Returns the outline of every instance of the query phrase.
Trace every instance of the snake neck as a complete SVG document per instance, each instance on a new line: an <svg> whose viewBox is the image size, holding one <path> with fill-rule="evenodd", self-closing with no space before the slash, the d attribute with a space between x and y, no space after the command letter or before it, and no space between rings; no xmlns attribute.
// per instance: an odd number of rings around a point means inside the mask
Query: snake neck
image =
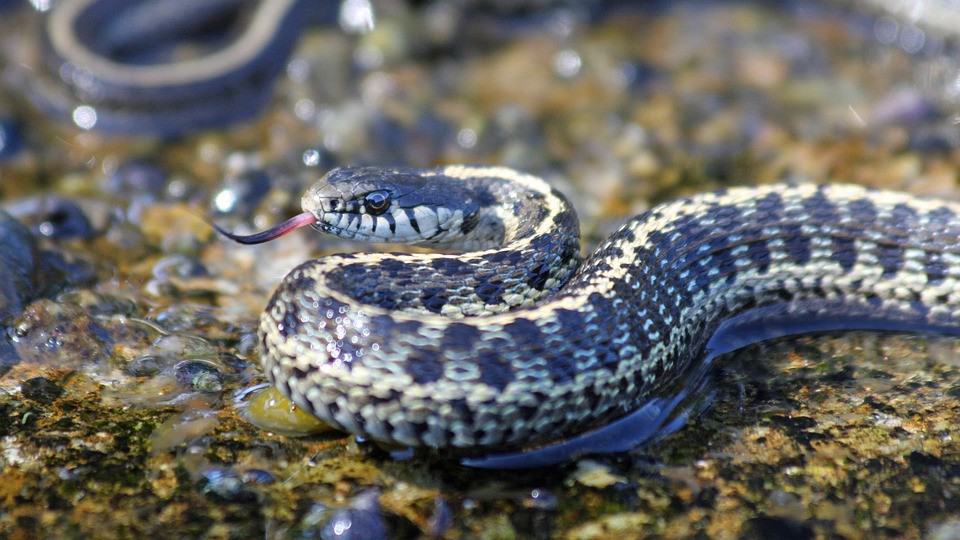
<svg viewBox="0 0 960 540"><path fill-rule="evenodd" d="M459 192L472 210L466 213L460 230L436 235L425 244L462 253L409 254L391 253L386 254L360 253L329 257L314 265L312 273L320 284L347 303L389 311L437 314L452 318L472 317L499 313L534 304L555 293L564 286L580 264L578 219L568 200L540 179L507 169L457 166L438 169L428 179L433 187L447 183L450 190Z"/></svg>

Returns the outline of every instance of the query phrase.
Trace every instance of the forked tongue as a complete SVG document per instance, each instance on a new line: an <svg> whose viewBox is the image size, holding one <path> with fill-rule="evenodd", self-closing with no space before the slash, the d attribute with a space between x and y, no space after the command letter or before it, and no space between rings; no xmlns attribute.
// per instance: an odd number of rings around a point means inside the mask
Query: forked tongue
<svg viewBox="0 0 960 540"><path fill-rule="evenodd" d="M297 229L316 223L318 218L309 212L303 212L281 223L263 231L249 235L238 235L229 232L212 222L210 224L218 233L236 242L249 245L262 243L270 241L285 235Z"/></svg>

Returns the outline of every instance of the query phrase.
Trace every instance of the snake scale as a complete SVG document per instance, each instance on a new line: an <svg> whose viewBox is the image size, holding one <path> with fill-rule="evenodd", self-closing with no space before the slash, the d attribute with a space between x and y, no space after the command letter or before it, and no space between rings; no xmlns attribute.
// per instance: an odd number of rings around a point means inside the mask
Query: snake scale
<svg viewBox="0 0 960 540"><path fill-rule="evenodd" d="M330 172L302 196L303 213L270 230L250 236L227 235L247 243L266 241L305 225L346 238L428 244L448 251L428 254L345 254L310 260L290 272L275 291L260 319L261 361L269 379L296 403L328 423L378 441L400 445L497 451L569 437L628 414L677 381L701 359L710 338L726 320L774 308L781 318L831 321L828 326L956 330L960 323L960 205L849 185L772 185L732 188L659 205L629 220L580 263L577 217L568 201L542 179L506 168L451 166L437 169L343 168Z"/></svg>

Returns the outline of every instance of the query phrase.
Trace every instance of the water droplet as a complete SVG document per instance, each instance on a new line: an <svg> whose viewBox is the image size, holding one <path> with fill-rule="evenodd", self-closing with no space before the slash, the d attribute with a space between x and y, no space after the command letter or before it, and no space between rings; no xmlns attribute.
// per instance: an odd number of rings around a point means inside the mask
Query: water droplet
<svg viewBox="0 0 960 540"><path fill-rule="evenodd" d="M315 149L308 149L303 152L302 159L305 166L312 167L316 167L320 162L320 152Z"/></svg>
<svg viewBox="0 0 960 540"><path fill-rule="evenodd" d="M566 78L571 78L575 76L580 72L582 65L582 60L579 54L575 51L571 49L564 49L556 54L554 58L553 64L555 72L560 76Z"/></svg>
<svg viewBox="0 0 960 540"><path fill-rule="evenodd" d="M457 142L462 148L469 149L475 147L478 138L476 133L473 129L465 128L459 131L457 135Z"/></svg>
<svg viewBox="0 0 960 540"><path fill-rule="evenodd" d="M353 33L365 33L371 31L375 26L375 16L372 4L369 0L345 0L341 5L339 15L339 24L345 31Z"/></svg>
<svg viewBox="0 0 960 540"><path fill-rule="evenodd" d="M92 129L97 124L97 113L95 109L88 105L82 105L75 108L72 114L72 121L80 128L86 130Z"/></svg>

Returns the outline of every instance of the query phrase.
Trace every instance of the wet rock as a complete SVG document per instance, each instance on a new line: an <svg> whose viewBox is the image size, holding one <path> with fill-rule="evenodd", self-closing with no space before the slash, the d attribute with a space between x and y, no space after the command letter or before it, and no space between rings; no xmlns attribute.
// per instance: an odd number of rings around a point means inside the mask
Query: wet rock
<svg viewBox="0 0 960 540"><path fill-rule="evenodd" d="M86 313L78 307L67 304L59 304L50 300L43 299L31 303L20 316L14 320L10 334L13 346L21 359L27 362L65 367L74 367L98 363L108 358L111 352L112 340L108 332Z"/></svg>
<svg viewBox="0 0 960 540"><path fill-rule="evenodd" d="M58 240L79 239L89 239L96 235L99 229L105 228L109 220L109 208L102 204L94 201L86 201L82 204L78 201L52 195L46 195L22 199L6 205L5 209L29 226L36 235ZM95 226L88 213L95 213L98 217L97 221L99 226Z"/></svg>
<svg viewBox="0 0 960 540"><path fill-rule="evenodd" d="M38 376L24 381L21 385L21 392L24 398L45 404L50 404L62 395L64 391L62 387L53 381L43 376Z"/></svg>
<svg viewBox="0 0 960 540"><path fill-rule="evenodd" d="M174 368L175 377L180 384L191 388L201 392L220 392L223 388L224 381L222 375L215 365L211 363L197 360L186 360L178 363Z"/></svg>

